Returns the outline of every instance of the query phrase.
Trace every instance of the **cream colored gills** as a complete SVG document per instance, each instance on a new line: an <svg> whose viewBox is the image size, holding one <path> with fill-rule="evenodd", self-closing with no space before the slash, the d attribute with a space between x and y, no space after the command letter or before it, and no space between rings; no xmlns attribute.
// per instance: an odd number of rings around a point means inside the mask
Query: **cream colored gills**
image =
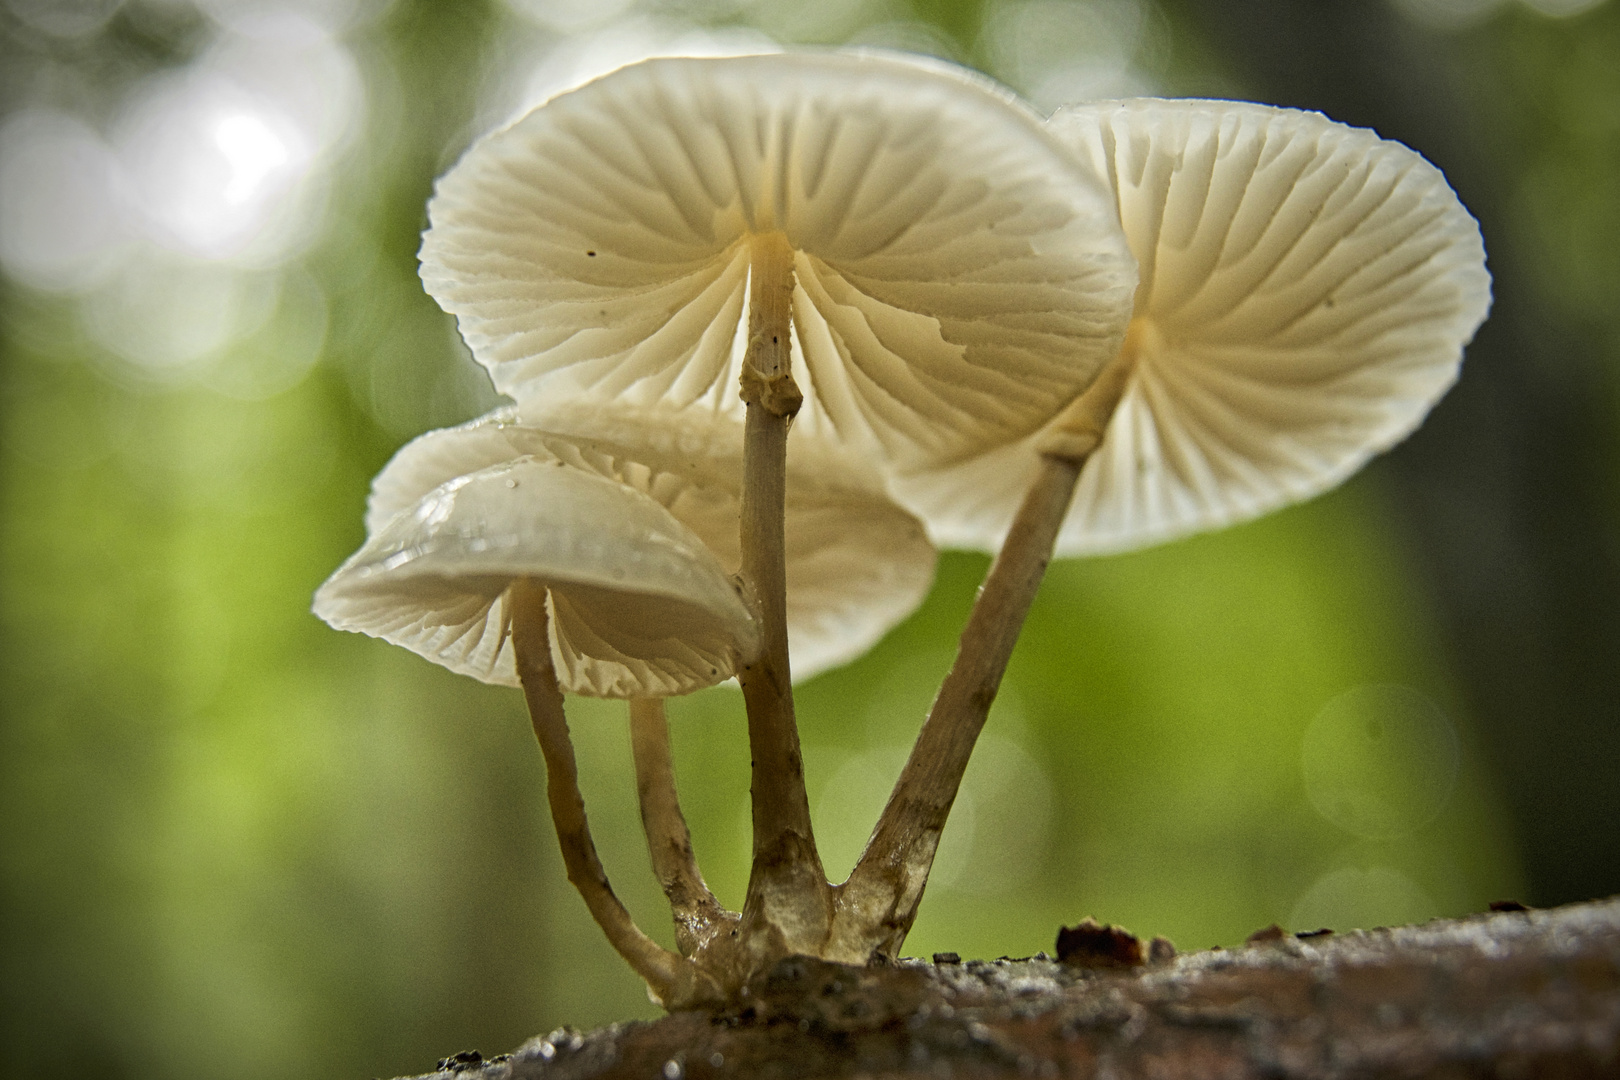
<svg viewBox="0 0 1620 1080"><path fill-rule="evenodd" d="M1247 519L1330 488L1413 430L1457 376L1463 350L1489 308L1489 282L1479 228L1436 169L1407 147L1311 113L1239 102L1136 100L1069 107L1052 116L1050 128L1115 185L1121 222L1142 270L1132 329L1133 373L1103 445L1086 465L1058 542L1059 555L1126 550ZM942 545L995 549L1038 462L1031 439L950 470L909 479L899 490Z"/></svg>
<svg viewBox="0 0 1620 1080"><path fill-rule="evenodd" d="M692 406L740 415L738 333L747 291L749 236L780 231L793 251L793 375L807 398L795 424L855 446L874 445L897 461L936 465L1027 435L1085 386L1120 346L1135 280L1134 262L1112 218L1112 197L1087 165L1061 150L1034 115L999 88L959 70L874 55L800 53L715 61L672 59L637 64L562 97L476 144L438 186L422 251L423 277L431 294L456 315L475 355L520 404L589 399Z"/></svg>

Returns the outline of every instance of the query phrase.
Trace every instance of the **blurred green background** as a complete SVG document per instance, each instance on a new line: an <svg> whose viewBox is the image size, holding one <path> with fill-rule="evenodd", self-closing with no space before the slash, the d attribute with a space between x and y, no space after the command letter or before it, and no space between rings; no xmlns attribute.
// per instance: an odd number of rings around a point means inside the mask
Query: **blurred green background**
<svg viewBox="0 0 1620 1080"><path fill-rule="evenodd" d="M516 692L476 685L375 640L333 632L308 614L310 592L359 542L368 479L409 436L478 415L496 398L416 278L414 257L430 185L474 136L560 88L652 52L746 51L776 42L860 42L934 53L983 68L1049 108L1066 100L1140 94L1242 97L1312 108L1408 142L1444 168L1484 228L1498 300L1454 390L1415 437L1333 494L1246 526L1132 555L1056 565L1039 598L972 767L908 951L1029 955L1087 913L1192 948L1236 944L1258 926L1368 926L1470 912L1507 895L1546 905L1620 891L1620 4L1591 0L444 0L0 0L0 1077L348 1078L420 1071L456 1049L504 1050L563 1021L586 1026L655 1012L565 882L543 807L543 773ZM948 554L928 603L863 660L802 686L799 708L815 813L831 873L851 865L946 665L986 560ZM671 705L678 768L701 862L722 898L737 902L746 881L747 759L740 695L723 687ZM670 937L638 832L622 705L579 700L573 712L586 792L607 866L643 926Z"/></svg>

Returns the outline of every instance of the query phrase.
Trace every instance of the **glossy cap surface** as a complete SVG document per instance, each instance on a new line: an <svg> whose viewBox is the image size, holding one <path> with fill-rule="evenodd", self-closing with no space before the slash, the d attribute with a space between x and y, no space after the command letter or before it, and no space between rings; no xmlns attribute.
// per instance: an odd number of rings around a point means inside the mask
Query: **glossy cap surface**
<svg viewBox="0 0 1620 1080"><path fill-rule="evenodd" d="M314 612L336 628L363 632L404 646L433 661L486 682L518 685L506 598L513 579L529 576L549 586L553 662L564 691L603 697L664 696L685 693L723 680L758 651L758 630L729 575L704 543L648 495L589 470L577 468L541 448L440 482L390 514L374 499L369 540L316 593Z"/></svg>
<svg viewBox="0 0 1620 1080"><path fill-rule="evenodd" d="M514 409L504 409L457 428L428 433L404 447L375 480L367 525L374 530L443 481L523 457L552 458L647 495L696 536L730 575L740 563L738 521L741 475L741 429L734 421L712 415L614 406L567 412L570 433L555 430L565 422L525 423ZM793 676L800 680L859 656L921 603L933 579L935 555L920 522L889 500L870 464L797 430L790 441L786 511L787 610Z"/></svg>

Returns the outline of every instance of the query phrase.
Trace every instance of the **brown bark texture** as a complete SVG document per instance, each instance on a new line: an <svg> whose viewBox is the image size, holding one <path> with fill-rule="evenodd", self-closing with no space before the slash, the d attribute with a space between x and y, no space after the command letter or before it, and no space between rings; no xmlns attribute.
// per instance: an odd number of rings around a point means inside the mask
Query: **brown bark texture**
<svg viewBox="0 0 1620 1080"><path fill-rule="evenodd" d="M929 1078L1305 1078L1620 1077L1620 902L1618 898L1548 910L1509 910L1394 929L1304 934L1260 930L1244 948L1177 955L1161 938L1147 947L1122 931L1089 922L1062 935L1062 961L1042 955L1030 959L931 963L913 959L862 968L797 957L781 962L728 1011L675 1013L655 1021L617 1024L588 1034L562 1028L495 1059L464 1051L417 1080L526 1080L759 1078L789 1080L830 1077Z"/></svg>

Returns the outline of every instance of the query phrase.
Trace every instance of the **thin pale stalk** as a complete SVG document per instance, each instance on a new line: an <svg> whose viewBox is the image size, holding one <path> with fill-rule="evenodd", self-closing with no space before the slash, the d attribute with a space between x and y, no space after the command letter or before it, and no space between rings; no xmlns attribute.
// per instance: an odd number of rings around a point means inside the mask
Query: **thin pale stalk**
<svg viewBox="0 0 1620 1080"><path fill-rule="evenodd" d="M741 380L741 395L746 404L740 531L742 577L754 596L760 620L762 645L759 657L738 672L747 708L752 767L753 864L743 916L749 939L767 952L818 952L825 939L831 914L831 896L814 843L793 706L787 642L784 521L787 432L802 400L791 374L791 298L794 285L792 250L781 233L769 233L751 238L749 333Z"/></svg>
<svg viewBox="0 0 1620 1080"><path fill-rule="evenodd" d="M862 857L837 896L838 913L828 957L863 961L873 952L896 955L914 921L941 834L975 744L985 722L1023 624L1045 572L1084 463L1101 442L1109 420L1128 383L1135 353L1134 336L1129 336L1119 356L1069 408L1039 446L1041 464L984 583L961 638L957 658L941 689Z"/></svg>
<svg viewBox="0 0 1620 1080"><path fill-rule="evenodd" d="M545 585L521 578L511 586L512 634L518 672L547 770L547 796L568 877L617 952L623 956L661 1002L672 1008L720 996L691 962L659 945L638 928L614 893L594 847L578 782L578 772L551 653Z"/></svg>
<svg viewBox="0 0 1620 1080"><path fill-rule="evenodd" d="M734 927L738 916L725 910L704 882L696 862L687 825L680 808L674 774L664 702L657 698L632 698L629 703L631 739L641 817L653 868L672 910L677 944L684 955L691 957L707 949L717 933Z"/></svg>

